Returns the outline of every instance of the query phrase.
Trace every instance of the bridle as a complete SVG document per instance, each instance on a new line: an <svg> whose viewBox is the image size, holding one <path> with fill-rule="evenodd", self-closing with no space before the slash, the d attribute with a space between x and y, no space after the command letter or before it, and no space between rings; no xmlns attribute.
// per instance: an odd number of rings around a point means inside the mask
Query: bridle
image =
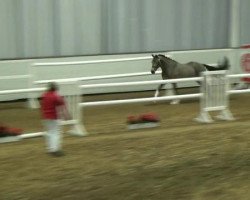
<svg viewBox="0 0 250 200"><path fill-rule="evenodd" d="M159 56L156 57L156 56L153 58L157 60L153 62L155 63L156 61L157 63L155 66L154 64L151 70L151 73L154 74L155 74L155 72L158 68L162 67L163 63L161 62L163 62Z"/></svg>

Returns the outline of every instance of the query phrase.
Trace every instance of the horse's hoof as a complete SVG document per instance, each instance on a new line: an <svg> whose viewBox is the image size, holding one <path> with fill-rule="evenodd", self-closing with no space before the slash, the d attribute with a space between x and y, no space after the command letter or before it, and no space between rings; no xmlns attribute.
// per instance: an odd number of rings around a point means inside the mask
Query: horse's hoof
<svg viewBox="0 0 250 200"><path fill-rule="evenodd" d="M174 100L169 103L172 105L179 104L180 102L180 100Z"/></svg>
<svg viewBox="0 0 250 200"><path fill-rule="evenodd" d="M152 101L154 102L152 103L157 103L157 97L153 97L156 99Z"/></svg>

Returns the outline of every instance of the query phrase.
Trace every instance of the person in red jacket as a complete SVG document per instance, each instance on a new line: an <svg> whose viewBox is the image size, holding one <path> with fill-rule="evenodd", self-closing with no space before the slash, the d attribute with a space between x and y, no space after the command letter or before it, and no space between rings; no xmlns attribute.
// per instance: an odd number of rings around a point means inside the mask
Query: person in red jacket
<svg viewBox="0 0 250 200"><path fill-rule="evenodd" d="M63 98L58 92L59 87L56 83L52 82L48 84L48 89L42 94L41 101L41 108L42 120L43 118L45 128L47 132L46 137L47 149L50 154L56 156L60 156L64 155L63 150L62 152L61 138L61 134L60 127L58 121L60 117L60 113L62 114L64 118L68 118L68 114L66 106Z"/></svg>

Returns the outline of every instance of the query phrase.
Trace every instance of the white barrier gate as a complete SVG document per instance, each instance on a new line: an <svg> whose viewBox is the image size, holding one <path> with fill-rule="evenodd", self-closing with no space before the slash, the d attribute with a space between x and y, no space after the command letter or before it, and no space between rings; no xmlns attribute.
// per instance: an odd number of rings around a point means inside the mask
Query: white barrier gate
<svg viewBox="0 0 250 200"><path fill-rule="evenodd" d="M229 102L228 96L229 84L228 79L226 75L227 71L206 71L202 73L204 79L201 86L201 90L202 96L200 102L200 114L198 118L196 118L197 121L209 123L213 121L208 112L213 111L220 111L220 113L217 117L218 119L227 120L232 120L234 119L228 107L229 105L228 100Z"/></svg>
<svg viewBox="0 0 250 200"><path fill-rule="evenodd" d="M59 93L64 97L67 108L70 115L71 119L63 120L60 121L60 125L73 125L72 130L69 131L70 134L78 135L83 136L87 133L84 127L81 123L81 111L79 107L79 103L81 102L81 90L79 86L78 82L74 81L69 81L71 82L61 82L60 85Z"/></svg>

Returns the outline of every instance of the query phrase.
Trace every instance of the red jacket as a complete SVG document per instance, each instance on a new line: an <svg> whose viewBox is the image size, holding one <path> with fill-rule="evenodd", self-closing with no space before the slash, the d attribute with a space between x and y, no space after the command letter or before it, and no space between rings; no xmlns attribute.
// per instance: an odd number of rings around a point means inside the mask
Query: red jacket
<svg viewBox="0 0 250 200"><path fill-rule="evenodd" d="M47 91L42 95L41 104L41 108L42 118L45 119L58 119L58 114L57 112L58 106L64 106L65 104L65 103L62 97L55 91Z"/></svg>

